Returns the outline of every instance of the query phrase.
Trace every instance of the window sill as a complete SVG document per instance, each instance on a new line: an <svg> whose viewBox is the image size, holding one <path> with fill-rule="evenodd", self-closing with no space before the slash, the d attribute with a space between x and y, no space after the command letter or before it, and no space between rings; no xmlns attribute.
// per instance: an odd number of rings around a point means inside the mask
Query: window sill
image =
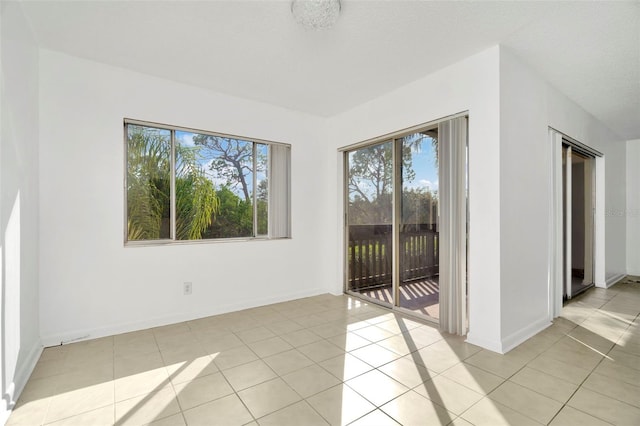
<svg viewBox="0 0 640 426"><path fill-rule="evenodd" d="M135 247L152 247L171 246L194 245L227 243L250 242L257 242L287 240L291 240L291 237L281 237L277 238L261 237L240 237L236 238L225 238L213 239L191 240L159 240L137 241L124 241L124 248Z"/></svg>

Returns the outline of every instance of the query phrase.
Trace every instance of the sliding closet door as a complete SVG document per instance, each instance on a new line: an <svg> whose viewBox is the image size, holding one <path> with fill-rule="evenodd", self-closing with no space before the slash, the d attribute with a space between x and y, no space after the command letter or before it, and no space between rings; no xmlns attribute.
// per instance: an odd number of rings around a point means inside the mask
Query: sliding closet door
<svg viewBox="0 0 640 426"><path fill-rule="evenodd" d="M594 285L594 247L595 167L595 158L577 150L569 145L563 145L563 214L564 236L564 280L563 284L564 296L569 299Z"/></svg>
<svg viewBox="0 0 640 426"><path fill-rule="evenodd" d="M571 170L571 148L567 145L562 145L562 174L563 182L562 186L563 192L562 196L563 206L563 263L562 268L563 274L563 297L570 299L572 295L571 281L572 282L570 263L572 250L571 225L572 206L571 195L571 179L572 175Z"/></svg>

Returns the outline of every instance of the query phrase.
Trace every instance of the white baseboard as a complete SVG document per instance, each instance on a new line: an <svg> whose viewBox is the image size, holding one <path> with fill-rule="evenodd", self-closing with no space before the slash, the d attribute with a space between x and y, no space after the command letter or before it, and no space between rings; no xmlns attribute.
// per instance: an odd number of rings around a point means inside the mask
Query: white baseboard
<svg viewBox="0 0 640 426"><path fill-rule="evenodd" d="M293 300L327 293L326 289L317 288L298 292L289 293L266 297L243 300L242 302L216 306L204 311L190 313L184 312L160 317L150 318L141 321L122 323L116 323L102 327L79 329L49 335L42 337L42 343L45 347L98 338L129 332L142 330L206 317L216 315Z"/></svg>
<svg viewBox="0 0 640 426"><path fill-rule="evenodd" d="M15 399L16 401L23 390L35 367L42 354L44 348L40 340L37 340L29 352L27 356L16 373L14 380L16 393Z"/></svg>
<svg viewBox="0 0 640 426"><path fill-rule="evenodd" d="M499 341L492 340L480 338L472 332L468 332L466 342L500 354L502 354L502 347Z"/></svg>
<svg viewBox="0 0 640 426"><path fill-rule="evenodd" d="M552 325L547 315L545 317L517 331L502 339L502 353L506 353L540 332L548 327Z"/></svg>
<svg viewBox="0 0 640 426"><path fill-rule="evenodd" d="M13 380L10 384L3 398L3 404L2 411L0 414L0 425L4 425L8 419L15 404L27 383L43 351L43 346L40 340L37 340L31 348L24 359L24 361L18 365Z"/></svg>
<svg viewBox="0 0 640 426"><path fill-rule="evenodd" d="M616 274L606 279L606 288L609 288L617 283L623 279L626 275L627 274Z"/></svg>
<svg viewBox="0 0 640 426"><path fill-rule="evenodd" d="M5 407L5 401L2 401L2 406L0 406L0 425L5 425L8 420L11 413L11 410Z"/></svg>
<svg viewBox="0 0 640 426"><path fill-rule="evenodd" d="M546 316L539 320L516 332L499 341L485 339L479 338L471 332L468 333L466 342L476 345L488 350L501 354L505 354L536 334L550 326L552 324Z"/></svg>

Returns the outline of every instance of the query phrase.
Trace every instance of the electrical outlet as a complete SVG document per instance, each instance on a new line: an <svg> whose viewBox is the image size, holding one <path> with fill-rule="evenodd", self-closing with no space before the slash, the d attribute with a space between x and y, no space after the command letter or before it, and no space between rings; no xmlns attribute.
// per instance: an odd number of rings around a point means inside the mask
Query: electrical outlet
<svg viewBox="0 0 640 426"><path fill-rule="evenodd" d="M183 290L183 294L186 295L191 295L192 293L192 283L190 282L184 282Z"/></svg>

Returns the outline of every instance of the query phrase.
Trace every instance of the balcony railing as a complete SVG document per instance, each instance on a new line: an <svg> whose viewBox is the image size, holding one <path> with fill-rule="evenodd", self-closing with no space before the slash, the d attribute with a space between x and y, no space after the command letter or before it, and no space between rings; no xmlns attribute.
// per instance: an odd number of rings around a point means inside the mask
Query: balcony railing
<svg viewBox="0 0 640 426"><path fill-rule="evenodd" d="M390 285L392 281L392 225L350 225L349 230L349 246L348 259L349 289L356 291ZM434 225L426 224L403 225L400 235L399 253L400 277L402 283L438 275L438 234Z"/></svg>

